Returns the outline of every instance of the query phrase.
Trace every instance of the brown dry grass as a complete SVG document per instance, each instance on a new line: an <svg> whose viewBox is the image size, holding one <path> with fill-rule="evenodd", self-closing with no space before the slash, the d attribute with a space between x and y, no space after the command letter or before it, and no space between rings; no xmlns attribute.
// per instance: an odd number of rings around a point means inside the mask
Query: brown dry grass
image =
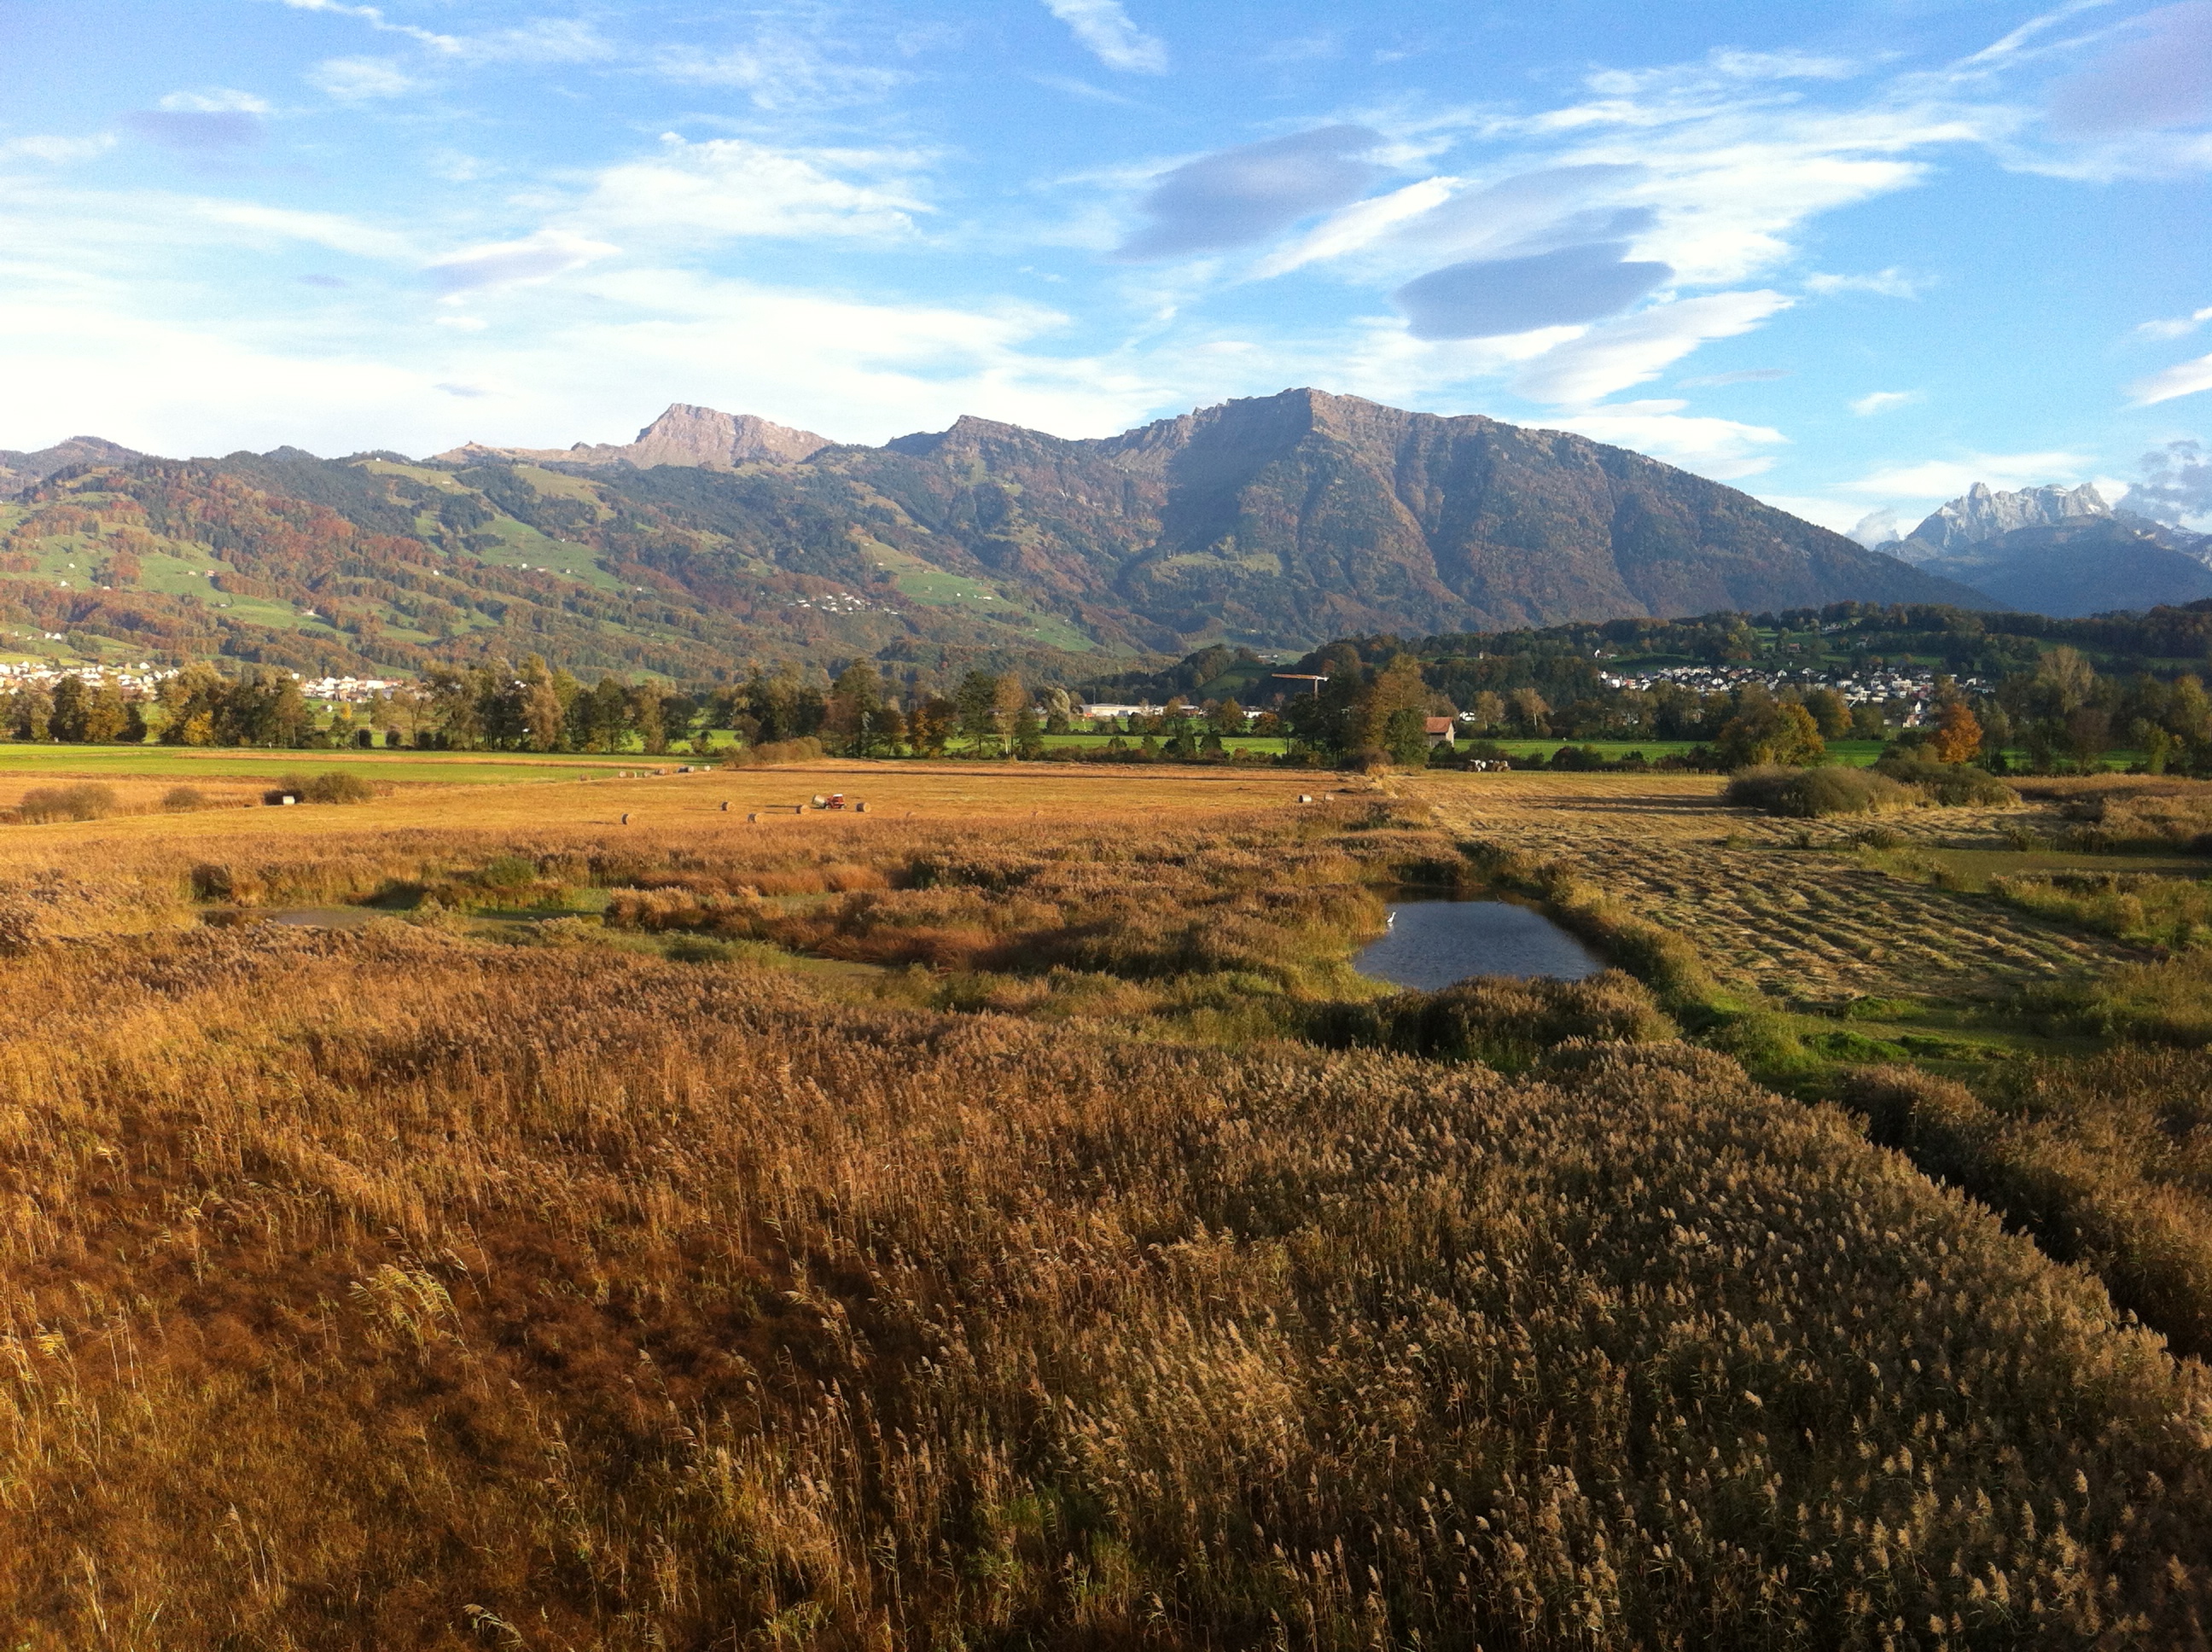
<svg viewBox="0 0 2212 1652"><path fill-rule="evenodd" d="M1533 1083L1391 1058L1134 1047L1012 1020L858 1011L747 971L468 944L393 927L349 938L230 930L31 952L0 963L0 992L45 1012L0 1044L0 1618L25 1648L1196 1646L1866 1646L2003 1644L2197 1644L2211 1564L2212 1391L2071 1276L1826 1115L1759 1093L1725 1060L1674 1048L1598 1047Z"/></svg>
<svg viewBox="0 0 2212 1652"><path fill-rule="evenodd" d="M2212 1378L2116 1316L2099 1288L1861 1139L1845 1118L1762 1093L1728 1060L1674 1042L1644 993L1617 976L1569 989L1488 987L1322 1016L1323 1036L1525 1066L1527 1076L1273 1041L1212 1048L1024 1019L1083 973L1219 981L1225 1005L1288 985L1358 926L1370 878L1440 853L1429 815L1583 844L1595 879L1699 851L1711 785L1552 776L1314 808L1165 776L1158 787L861 769L905 781L903 814L728 821L676 780L634 785L665 817L610 823L605 782L295 811L0 832L0 994L27 1011L0 1032L0 1622L24 1649L866 1648L2201 1646L2212 1577ZM173 927L198 887L252 906L357 898L402 883L441 901L530 901L589 882L614 889L638 926L711 930L720 912L821 951L966 931L951 959L1032 971L951 978L960 1017L854 1001L787 973L582 947L501 947L388 920L355 934ZM840 769L758 777L788 793L839 789Z"/></svg>

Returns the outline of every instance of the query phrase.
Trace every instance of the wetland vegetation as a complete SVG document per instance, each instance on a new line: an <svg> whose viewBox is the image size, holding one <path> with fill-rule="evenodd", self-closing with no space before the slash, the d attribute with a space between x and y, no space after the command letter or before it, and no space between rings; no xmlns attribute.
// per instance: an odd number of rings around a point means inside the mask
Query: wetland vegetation
<svg viewBox="0 0 2212 1652"><path fill-rule="evenodd" d="M2008 878L2188 870L2187 856L2060 849L2066 799L1887 815L1895 841L1729 808L1699 776L1428 774L1305 805L1283 780L850 766L389 793L342 809L155 811L11 828L0 844L0 982L40 1014L0 1035L0 1612L27 1648L947 1646L1978 1647L2197 1643L2212 1579L2212 1259L2201 1254L2212 979L2199 960L2007 894ZM1531 900L1613 966L1581 981L1490 979L1397 993L1350 968L1407 887ZM864 794L870 813L763 810L823 787Z"/></svg>

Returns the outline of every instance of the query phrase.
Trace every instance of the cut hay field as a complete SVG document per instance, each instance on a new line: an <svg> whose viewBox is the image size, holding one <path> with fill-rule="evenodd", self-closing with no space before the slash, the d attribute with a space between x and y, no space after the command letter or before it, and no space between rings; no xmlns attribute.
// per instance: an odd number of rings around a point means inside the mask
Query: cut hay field
<svg viewBox="0 0 2212 1652"><path fill-rule="evenodd" d="M2033 1138L2008 1134L2010 1102L1903 1068L1865 1082L1860 1112L1775 1091L1728 1052L1725 1002L1820 965L1830 917L1794 897L1805 879L1893 935L1997 910L1735 811L1705 776L1421 775L1322 787L1318 776L1030 765L822 764L684 776L404 788L370 801L1 827L0 1163L0 1645L17 1649L1626 1649L2201 1647L2212 1600L2212 1373L2164 1341L2212 1327L2212 1255L2183 1242L2212 1193L2169 1102L2131 1104L2120 1155L2094 1127L2115 1086L2212 1096L2202 1050L2038 1063ZM1478 891L1515 856L1573 865L1546 887L1607 920L1629 974L1387 996L1345 967L1397 890ZM1960 965L2094 981L2106 954L2082 948ZM1691 948L1713 986L1700 1000L1649 946L1647 929ZM1991 835L1996 821L1946 811L1912 833ZM840 791L869 812L763 811ZM355 912L359 926L288 927L302 908Z"/></svg>

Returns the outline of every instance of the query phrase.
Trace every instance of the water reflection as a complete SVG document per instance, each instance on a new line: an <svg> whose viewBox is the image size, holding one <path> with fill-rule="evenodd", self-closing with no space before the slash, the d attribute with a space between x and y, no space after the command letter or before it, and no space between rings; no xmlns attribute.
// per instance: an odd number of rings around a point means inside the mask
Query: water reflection
<svg viewBox="0 0 2212 1652"><path fill-rule="evenodd" d="M1539 912L1504 901L1431 901L1405 902L1389 906L1390 930L1357 955L1353 965L1363 974L1403 987L1431 991L1476 975L1580 980L1607 967L1578 940Z"/></svg>

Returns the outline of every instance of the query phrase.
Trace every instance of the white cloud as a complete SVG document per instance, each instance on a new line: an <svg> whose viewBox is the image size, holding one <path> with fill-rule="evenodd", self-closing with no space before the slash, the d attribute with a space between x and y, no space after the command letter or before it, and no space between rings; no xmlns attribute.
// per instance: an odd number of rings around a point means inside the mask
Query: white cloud
<svg viewBox="0 0 2212 1652"><path fill-rule="evenodd" d="M766 111L811 111L878 98L908 79L905 72L849 61L838 55L830 45L802 32L780 27L762 29L748 44L711 54L687 46L665 46L653 57L653 67L663 76L683 83L738 88L757 107Z"/></svg>
<svg viewBox="0 0 2212 1652"><path fill-rule="evenodd" d="M1916 403L1922 399L1922 392L1872 392L1852 400L1848 404L1853 413L1862 417Z"/></svg>
<svg viewBox="0 0 2212 1652"><path fill-rule="evenodd" d="M410 38L435 51L458 54L463 45L456 37L441 34L418 27L388 21L381 9L374 5L343 3L341 0L282 0L282 3L291 9L354 17L368 24L374 29Z"/></svg>
<svg viewBox="0 0 2212 1652"><path fill-rule="evenodd" d="M899 239L914 234L914 215L930 210L910 180L924 158L912 153L842 149L782 150L738 138L692 143L668 132L657 156L614 165L593 175L590 193L563 214L563 221L589 234L617 233L695 242L757 236Z"/></svg>
<svg viewBox="0 0 2212 1652"><path fill-rule="evenodd" d="M349 102L402 96L413 88L415 82L391 59L355 57L327 59L313 67L307 77L312 83L331 97Z"/></svg>
<svg viewBox="0 0 2212 1652"><path fill-rule="evenodd" d="M1886 509L1869 513L1863 503L1838 501L1823 496L1761 492L1754 495L1765 503L1831 530L1860 539L1859 529L1886 515L1893 523L1896 513Z"/></svg>
<svg viewBox="0 0 2212 1652"><path fill-rule="evenodd" d="M2166 368L2137 380L2128 387L2132 406L2148 406L2212 388L2212 354Z"/></svg>
<svg viewBox="0 0 2212 1652"><path fill-rule="evenodd" d="M616 56L616 49L589 22L575 19L540 18L522 25L477 36L444 34L414 25L392 21L379 5L343 3L343 0L280 0L288 9L356 18L377 31L408 38L443 57L460 61L550 64L599 61Z"/></svg>
<svg viewBox="0 0 2212 1652"><path fill-rule="evenodd" d="M1976 66L1993 64L2019 55L2031 39L2075 14L2111 5L2113 0L2067 0L2065 3L2014 28L1996 41L1964 60L1965 64Z"/></svg>
<svg viewBox="0 0 2212 1652"><path fill-rule="evenodd" d="M1771 467L1772 458L1755 450L1786 443L1787 438L1773 428L1715 417L1682 415L1685 402L1669 398L1599 405L1554 422L1557 427L1665 459L1716 479L1727 480L1752 476Z"/></svg>
<svg viewBox="0 0 2212 1652"><path fill-rule="evenodd" d="M1846 79L1859 72L1859 65L1849 59L1788 52L1764 53L1721 48L1694 63L1635 70L1604 70L1589 74L1584 82L1592 90L1608 97L1631 97L1655 94L1706 91L1717 87L1802 79L1831 81Z"/></svg>
<svg viewBox="0 0 2212 1652"><path fill-rule="evenodd" d="M255 203L210 197L169 197L160 204L202 225L243 234L226 239L258 242L301 241L372 259L402 261L417 257L416 244L409 236L361 222L343 215L265 207Z"/></svg>
<svg viewBox="0 0 2212 1652"><path fill-rule="evenodd" d="M1808 291L1824 295L1850 291L1902 299L1917 298L1921 283L1893 266L1873 275L1853 276L1817 273L1808 276L1804 283Z"/></svg>
<svg viewBox="0 0 2212 1652"><path fill-rule="evenodd" d="M2076 481L2094 462L2082 455L2063 451L2009 454L1978 454L1955 460L1933 460L1881 470L1842 486L1849 492L1912 501L1940 501L1962 495L1978 481L2002 490Z"/></svg>
<svg viewBox="0 0 2212 1652"><path fill-rule="evenodd" d="M0 301L0 337L12 402L0 445L42 446L65 433L92 432L148 452L180 455L294 443L324 452L354 452L356 431L400 422L427 389L424 378L404 367L332 351L291 354L228 336L224 328L176 323L134 313L124 304L14 295Z"/></svg>
<svg viewBox="0 0 2212 1652"><path fill-rule="evenodd" d="M2186 317L2154 320L2139 325L2134 331L2137 336L2154 340L2171 340L2187 336L2212 318L2212 306L2197 310Z"/></svg>
<svg viewBox="0 0 2212 1652"><path fill-rule="evenodd" d="M450 297L484 288L544 282L620 251L617 246L556 230L542 230L526 239L477 246L434 260L425 266L425 276L433 288Z"/></svg>
<svg viewBox="0 0 2212 1652"><path fill-rule="evenodd" d="M33 134L0 142L0 160L22 157L58 165L95 158L112 149L117 142L112 134L103 133L78 137Z"/></svg>
<svg viewBox="0 0 2212 1652"><path fill-rule="evenodd" d="M231 88L212 88L204 91L181 91L170 93L159 100L156 107L164 112L200 113L269 113L271 106L255 94Z"/></svg>
<svg viewBox="0 0 2212 1652"><path fill-rule="evenodd" d="M1425 179L1384 195L1362 201L1339 210L1297 240L1266 258L1252 273L1255 279L1264 279L1284 274L1313 262L1333 259L1367 246L1388 230L1429 212L1449 200L1458 179L1438 177Z"/></svg>
<svg viewBox="0 0 2212 1652"><path fill-rule="evenodd" d="M539 19L521 26L480 36L459 38L455 55L476 60L529 64L568 64L602 61L617 56L617 49L588 22L574 19Z"/></svg>
<svg viewBox="0 0 2212 1652"><path fill-rule="evenodd" d="M1897 513L1890 507L1883 507L1863 515L1849 531L1849 536L1869 549L1874 549L1905 538L1905 531Z"/></svg>
<svg viewBox="0 0 2212 1652"><path fill-rule="evenodd" d="M1042 0L1050 14L1067 25L1079 43L1110 68L1130 72L1164 74L1168 67L1165 44L1138 29L1119 0Z"/></svg>
<svg viewBox="0 0 2212 1652"><path fill-rule="evenodd" d="M1708 340L1741 334L1793 303L1785 295L1764 290L1720 294L1661 305L1616 322L1601 325L1546 353L1522 368L1514 388L1533 400L1558 404L1592 402L1650 379Z"/></svg>

